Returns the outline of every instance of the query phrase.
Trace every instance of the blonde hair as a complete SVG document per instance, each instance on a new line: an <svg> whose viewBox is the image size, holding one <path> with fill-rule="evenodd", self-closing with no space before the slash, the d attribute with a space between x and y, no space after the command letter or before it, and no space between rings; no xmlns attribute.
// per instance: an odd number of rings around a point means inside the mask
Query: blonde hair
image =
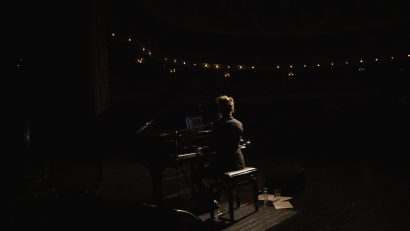
<svg viewBox="0 0 410 231"><path fill-rule="evenodd" d="M222 117L225 116L231 115L234 113L235 109L234 104L234 100L233 98L226 95L222 95L218 97L217 97L216 101L218 109L219 112Z"/></svg>

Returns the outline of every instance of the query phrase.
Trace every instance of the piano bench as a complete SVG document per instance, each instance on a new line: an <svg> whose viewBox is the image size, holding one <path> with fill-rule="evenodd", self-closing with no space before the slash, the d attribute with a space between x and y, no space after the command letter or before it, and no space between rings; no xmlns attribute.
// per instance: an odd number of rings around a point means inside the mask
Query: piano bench
<svg viewBox="0 0 410 231"><path fill-rule="evenodd" d="M220 219L224 219L221 216L229 212L229 223L233 224L235 222L234 215L235 210L241 207L241 203L239 195L239 189L244 186L252 185L253 191L253 202L255 208L255 212L259 210L258 201L258 187L257 174L258 170L253 167L246 167L243 169L229 172L225 172L220 185L221 189L225 191L228 195L228 201L229 207L228 212L223 213L219 215ZM214 220L214 211L210 211L211 220ZM235 190L236 202L236 207L233 206L234 200L234 192ZM241 219L251 214L250 212L248 215L242 217Z"/></svg>

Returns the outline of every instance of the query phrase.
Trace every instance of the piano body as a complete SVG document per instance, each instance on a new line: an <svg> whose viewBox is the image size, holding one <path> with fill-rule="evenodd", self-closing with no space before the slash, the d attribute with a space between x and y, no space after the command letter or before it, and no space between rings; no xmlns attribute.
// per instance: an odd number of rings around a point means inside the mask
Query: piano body
<svg viewBox="0 0 410 231"><path fill-rule="evenodd" d="M165 168L173 168L177 169L181 172L188 187L191 191L191 181L184 170L183 165L189 165L189 168L192 169L205 163L213 153L209 146L209 141L212 128L212 122L192 129L188 129L161 131L152 131L148 128L142 130L140 129L137 130L136 144L138 149L142 151L143 155L142 160L148 168L151 176L153 195L155 203L161 204L163 193L163 173ZM149 121L148 123L143 126L149 125Z"/></svg>
<svg viewBox="0 0 410 231"><path fill-rule="evenodd" d="M153 195L155 204L161 204L163 193L163 173L165 168L174 168L179 170L182 174L190 192L192 192L191 180L189 176L196 169L207 163L212 157L215 154L210 145L213 123L204 124L196 127L177 130L159 131L149 129L149 125L152 123L152 119L141 128L137 130L137 148L143 152L143 161L148 168L151 176ZM249 140L242 139L240 145L243 150L250 144ZM190 173L185 172L183 166L188 165Z"/></svg>

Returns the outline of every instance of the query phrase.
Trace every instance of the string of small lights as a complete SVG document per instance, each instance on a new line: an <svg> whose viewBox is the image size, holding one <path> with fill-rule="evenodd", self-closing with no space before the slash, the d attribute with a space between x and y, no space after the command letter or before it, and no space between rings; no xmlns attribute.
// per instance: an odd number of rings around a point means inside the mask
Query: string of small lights
<svg viewBox="0 0 410 231"><path fill-rule="evenodd" d="M194 69L215 70L223 72L225 77L231 77L232 71L254 71L261 70L286 71L289 77L293 77L296 70L306 70L310 69L319 70L325 68L334 68L342 66L354 66L360 73L366 70L366 65L389 62L396 62L405 59L410 60L410 51L406 54L397 54L389 56L369 57L344 59L344 60L324 61L315 63L305 63L291 64L293 63L285 64L256 65L254 64L225 64L208 62L204 61L200 62L195 62L190 60L172 57L156 54L154 55L151 49L143 45L138 45L134 40L132 36L123 37L119 36L115 33L111 33L111 37L117 40L126 42L137 47L137 51L136 64L143 64L148 59L158 60L164 64L170 74L176 73L176 67L189 67Z"/></svg>

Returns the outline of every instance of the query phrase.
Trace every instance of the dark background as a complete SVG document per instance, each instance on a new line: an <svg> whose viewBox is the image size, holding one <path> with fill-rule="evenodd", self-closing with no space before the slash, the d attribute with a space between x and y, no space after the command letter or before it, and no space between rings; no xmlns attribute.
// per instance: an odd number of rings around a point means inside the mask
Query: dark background
<svg viewBox="0 0 410 231"><path fill-rule="evenodd" d="M9 57L12 71L5 78L5 104L6 149L3 169L7 172L6 190L9 196L4 199L9 202L33 192L26 184L44 173L42 165L53 161L77 166L81 163L91 163L92 169L104 158L129 159L136 161L143 158L147 150L136 146L135 131L148 121L155 119L147 131L174 131L185 127L185 116L201 114L207 122L215 119L214 99L222 93L235 97L237 110L235 115L245 125L245 136L252 141L252 160L272 158L276 161L290 159L328 161L336 159L353 164L362 160L379 161L402 161L408 151L409 53L409 3L405 1L340 1L332 4L327 1L199 1L96 1L45 3L11 3L6 14L8 38L5 44L12 52ZM228 65L256 65L257 70L230 70L231 78L224 78L224 71L190 67L164 62L164 57L199 63L218 63ZM95 94L102 77L94 71L103 67L96 65L100 52L107 52L108 90L103 96ZM62 170L61 177L54 181L54 187L63 183L72 172ZM100 112L95 109L101 97L108 98L108 106ZM265 67L283 66L294 65L294 77L288 77L289 68L271 69ZM142 45L153 51L151 57L141 53ZM98 180L96 175L92 183L82 187L93 187ZM144 57L144 64L136 64L137 57ZM177 73L169 73L170 68L175 68ZM329 67L329 62L336 62L334 67ZM312 67L318 63L322 64L320 68ZM265 165L275 164L273 159ZM364 59L364 64L360 65L359 59ZM376 56L381 62L373 62ZM96 43L105 44L96 48ZM26 135L29 129L30 140Z"/></svg>
<svg viewBox="0 0 410 231"><path fill-rule="evenodd" d="M333 156L337 157L351 155L361 158L374 158L375 152L382 150L394 155L405 146L405 135L407 129L406 112L408 105L408 43L409 33L405 30L410 20L405 12L409 4L404 2L389 3L385 1L372 2L366 1L347 1L336 3L317 1L308 4L296 1L199 1L195 4L190 1L179 1L170 3L158 1L141 1L130 5L124 10L124 3L110 3L110 30L117 35L109 38L111 54L113 102L119 102L119 106L140 115L153 112L166 110L159 117L181 122L194 106L200 103L207 118L212 119L214 98L220 94L228 94L237 99L237 117L244 122L247 136L271 155ZM242 64L263 67L257 70L231 71L232 78L224 78L222 71L173 65L163 61L163 57L202 63L219 63L232 66ZM137 51L144 45L153 53L142 66L135 63L135 58L144 56ZM293 63L295 76L288 77L288 67L280 70L268 69L278 64L283 67ZM375 64L374 57L384 57L382 62ZM387 60L396 53L399 57L393 62ZM167 73L169 68L176 68L176 74ZM323 68L311 68L320 62ZM364 65L359 65L359 59L364 59ZM329 62L335 62L336 67L330 67ZM126 42L129 36L133 39L131 43ZM351 65L344 65L345 60L349 60ZM306 62L310 68L301 68ZM175 124L176 129L184 124ZM361 66L366 71L358 71Z"/></svg>

